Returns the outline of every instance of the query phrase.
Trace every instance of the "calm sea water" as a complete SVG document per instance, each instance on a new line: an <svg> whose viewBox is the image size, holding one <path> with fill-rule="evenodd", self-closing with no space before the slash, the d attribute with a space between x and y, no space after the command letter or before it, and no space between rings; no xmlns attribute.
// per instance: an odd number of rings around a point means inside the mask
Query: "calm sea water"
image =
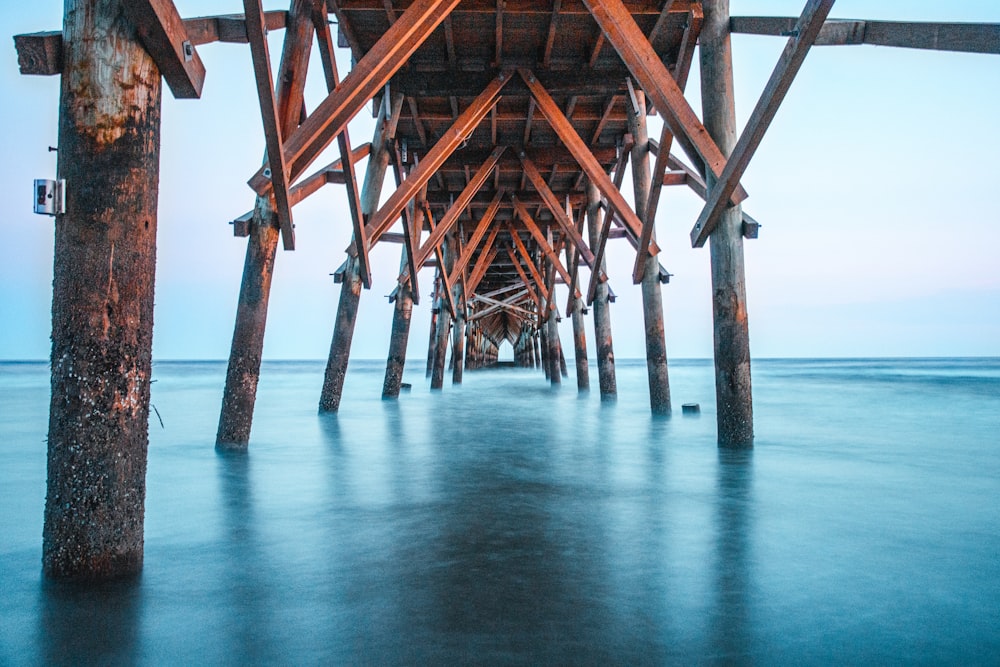
<svg viewBox="0 0 1000 667"><path fill-rule="evenodd" d="M323 363L264 363L249 455L219 455L213 445L225 369L224 363L157 363L152 399L162 419L150 421L145 567L140 579L95 587L45 584L40 575L48 380L46 364L0 364L0 664L627 664L698 663L813 664L999 664L1000 658L1000 360L755 361L756 442L749 454L717 451L711 362L672 362L673 401L702 403L701 417L649 415L644 365L619 362L619 401L603 405L596 390L578 395L572 376L561 389L550 389L540 372L510 369L466 373L464 385L430 393L419 361L405 378L414 388L394 403L379 400L384 363L352 362L339 415L316 415Z"/></svg>

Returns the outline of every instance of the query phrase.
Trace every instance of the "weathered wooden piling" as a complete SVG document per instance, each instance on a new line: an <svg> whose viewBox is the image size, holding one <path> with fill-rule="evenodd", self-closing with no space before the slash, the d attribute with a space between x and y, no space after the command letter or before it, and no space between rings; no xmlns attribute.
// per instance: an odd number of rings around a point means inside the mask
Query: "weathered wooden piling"
<svg viewBox="0 0 1000 667"><path fill-rule="evenodd" d="M120 0L103 0L85 3L65 2L64 42L59 125L58 177L67 180L66 211L55 219L50 415L48 433L48 472L43 534L43 572L56 579L104 579L136 573L142 569L144 511L156 243L162 84L160 71L138 41L136 28L123 17Z"/></svg>
<svg viewBox="0 0 1000 667"><path fill-rule="evenodd" d="M456 306L456 315L453 322L452 343L453 366L452 371L452 384L461 384L463 379L464 361L464 348L466 333L465 305L462 299L462 287L459 283L453 287L453 301ZM457 257L457 239L452 237L451 257Z"/></svg>
<svg viewBox="0 0 1000 667"><path fill-rule="evenodd" d="M599 282L596 288L592 305L600 392L602 399L615 398L617 393L614 355L609 303L609 288L606 282ZM601 208L601 196L597 187L589 181L586 188L587 198L587 215L588 233L590 245L595 248L598 246L603 220L603 212ZM599 270L607 270L603 256Z"/></svg>
<svg viewBox="0 0 1000 667"><path fill-rule="evenodd" d="M443 296L440 300L441 308L437 318L437 324L435 350L435 362L432 370L431 381L431 389L439 389L443 388L444 375L446 367L449 336L452 325L452 318L446 304L446 300ZM452 235L448 233L443 244L443 257L446 265L441 267L442 275L449 273L452 269L454 260L453 253ZM445 281L441 280L439 284L439 291L446 291Z"/></svg>
<svg viewBox="0 0 1000 667"><path fill-rule="evenodd" d="M656 414L670 414L671 402L663 317L663 310L658 258L647 254L641 287L642 295L648 381L651 411ZM633 100L626 103L628 123L635 142L630 154L635 200L635 211L639 219L645 219L651 181L649 140L646 122L646 110L645 97L642 91L636 91ZM646 252L641 247L637 252Z"/></svg>
<svg viewBox="0 0 1000 667"><path fill-rule="evenodd" d="M438 319L442 305L438 293L440 281L440 266L435 271L434 290L432 294L432 308L430 322L430 330L428 340L428 347L425 377L431 378L436 357L437 333Z"/></svg>
<svg viewBox="0 0 1000 667"><path fill-rule="evenodd" d="M339 409L344 381L346 376L362 285L359 258L349 255L344 276L332 340L319 403L319 411L324 412L334 412ZM384 103L380 108L368 163L360 197L363 217L371 216L377 209L389 158L388 147L389 141L395 134L403 99L402 95L392 95L389 113Z"/></svg>
<svg viewBox="0 0 1000 667"><path fill-rule="evenodd" d="M410 280L398 284L395 298L393 320L391 328L390 342L382 393L382 399L398 398L405 366L407 347L413 304L413 297ZM407 246L403 244L401 253L400 266L401 271L408 266ZM422 212L410 204L411 218L416 221L422 220Z"/></svg>
<svg viewBox="0 0 1000 667"><path fill-rule="evenodd" d="M714 345L718 431L718 446L735 448L752 447L754 437L749 340L742 228L742 211L739 205L725 209L716 228L709 237L713 291ZM704 0L704 22L700 38L702 101L705 127L726 157L730 155L737 142L730 30L729 0ZM716 179L709 173L706 180L710 190Z"/></svg>
<svg viewBox="0 0 1000 667"><path fill-rule="evenodd" d="M216 440L217 447L243 449L249 441L259 377L270 292L279 233L277 218L269 197L257 197L250 229L231 348ZM297 126L301 112L310 45L313 37L312 6L308 0L295 0L288 15L285 40L277 81L278 121L283 133L287 134Z"/></svg>
<svg viewBox="0 0 1000 667"><path fill-rule="evenodd" d="M558 316L555 310L551 310L547 322L547 344L548 378L552 385L560 385L562 375L560 367L561 352L560 348L558 328Z"/></svg>

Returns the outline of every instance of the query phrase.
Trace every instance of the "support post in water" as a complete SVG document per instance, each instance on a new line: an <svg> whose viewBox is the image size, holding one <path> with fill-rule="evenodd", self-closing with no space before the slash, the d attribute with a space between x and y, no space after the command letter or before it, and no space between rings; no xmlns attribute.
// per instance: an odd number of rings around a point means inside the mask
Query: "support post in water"
<svg viewBox="0 0 1000 667"><path fill-rule="evenodd" d="M715 373L719 446L727 448L750 448L753 443L753 419L750 358L743 243L741 206L726 208L709 238L713 295ZM701 77L703 113L706 128L725 156L731 155L737 141L730 32L729 0L704 0L704 23L700 37ZM715 183L715 176L708 174L707 183L710 192Z"/></svg>
<svg viewBox="0 0 1000 667"><path fill-rule="evenodd" d="M65 2L63 68L60 99L58 176L68 184L65 210L55 220L50 413L48 432L48 472L43 534L43 571L48 578L85 580L108 579L137 573L142 569L156 242L162 83L160 71L140 44L136 29L123 17L120 0L79 3Z"/></svg>
<svg viewBox="0 0 1000 667"><path fill-rule="evenodd" d="M609 288L606 281L599 281L596 288L592 305L600 392L602 400L613 400L617 396L615 365L610 317ZM586 187L587 199L587 218L589 241L592 248L596 248L599 242L603 221L600 192L594 184L588 182ZM601 267L593 267L593 271L605 271L606 267L605 261L602 256Z"/></svg>
<svg viewBox="0 0 1000 667"><path fill-rule="evenodd" d="M663 310L658 259L642 247L636 251L646 254L644 271L641 286L645 335L647 369L651 411L655 414L671 414L671 402L663 317ZM646 210L651 184L651 175L645 99L643 92L638 90L633 100L626 100L627 116L634 143L630 153L635 199L635 212L639 218L645 220ZM655 232L651 238L655 241Z"/></svg>
<svg viewBox="0 0 1000 667"><path fill-rule="evenodd" d="M319 412L336 412L339 408L351 350L362 285L359 257L349 254L345 271L332 340L319 403ZM393 95L388 114L384 102L380 107L360 199L363 216L371 216L377 209L389 158L388 146L390 138L394 136L403 100L402 95Z"/></svg>
<svg viewBox="0 0 1000 667"><path fill-rule="evenodd" d="M405 366L407 346L413 305L413 297L410 279L398 284L395 301L389 350L382 393L382 399L398 398ZM422 222L422 212L410 202L411 217L417 229ZM408 266L407 244L403 243L401 252L400 267L401 271Z"/></svg>
<svg viewBox="0 0 1000 667"><path fill-rule="evenodd" d="M431 389L442 389L447 359L448 341L452 323L451 315L446 304L446 298L440 298L441 307L437 317L437 327L435 335L435 355L431 378ZM446 276L452 271L453 257L450 231L443 243L443 255L446 266L440 267L441 275ZM438 287L439 294L448 289L446 285L446 281L442 278L439 282Z"/></svg>

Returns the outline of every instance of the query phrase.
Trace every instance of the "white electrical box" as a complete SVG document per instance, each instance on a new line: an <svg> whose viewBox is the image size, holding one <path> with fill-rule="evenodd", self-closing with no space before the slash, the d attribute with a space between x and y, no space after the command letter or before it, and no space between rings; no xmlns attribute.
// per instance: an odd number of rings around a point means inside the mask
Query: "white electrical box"
<svg viewBox="0 0 1000 667"><path fill-rule="evenodd" d="M34 179L34 212L38 214L54 216L65 212L65 180Z"/></svg>

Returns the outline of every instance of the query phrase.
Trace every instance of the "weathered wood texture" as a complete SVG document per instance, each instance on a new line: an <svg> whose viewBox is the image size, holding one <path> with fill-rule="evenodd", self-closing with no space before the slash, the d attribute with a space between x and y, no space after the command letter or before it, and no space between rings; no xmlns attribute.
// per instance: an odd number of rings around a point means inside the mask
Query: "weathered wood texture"
<svg viewBox="0 0 1000 667"><path fill-rule="evenodd" d="M644 260L646 264L643 274L641 285L648 383L651 411L655 414L670 414L671 402L668 365L665 340L661 286L659 279L659 262L655 256L649 255ZM630 154L636 211L640 219L644 219L651 185L648 132L646 124L646 108L644 95L639 90L635 98L636 109L630 104L628 110L629 126L635 141ZM655 239L655 233L650 238Z"/></svg>
<svg viewBox="0 0 1000 667"><path fill-rule="evenodd" d="M816 46L833 45L858 45L862 44L920 49L995 54L1000 54L1000 24L903 22L831 19L825 22L815 42ZM731 33L788 37L799 19L793 17L731 17L730 22Z"/></svg>
<svg viewBox="0 0 1000 667"><path fill-rule="evenodd" d="M591 305L593 312L595 342L599 381L599 387L602 399L610 399L617 396L616 377L609 303L609 288L606 282L598 282L596 288L593 301ZM589 239L592 248L597 246L603 222L600 193L595 185L587 183L587 219ZM599 267L594 270L605 270L605 264L602 260Z"/></svg>
<svg viewBox="0 0 1000 667"><path fill-rule="evenodd" d="M711 267L713 298L715 371L718 431L719 447L751 447L753 442L753 418L749 340L743 246L741 208L737 206L726 209L710 239ZM729 21L729 0L705 0L705 22L701 35L701 65L703 112L706 126L722 150L728 155L736 145L736 128ZM715 184L709 175L708 184L709 190Z"/></svg>
<svg viewBox="0 0 1000 667"><path fill-rule="evenodd" d="M268 197L257 197L250 229L227 373L216 443L220 449L245 448L249 442L260 370L270 291L279 232L273 207ZM297 124L302 106L310 44L312 39L311 4L309 0L293 0L277 81L278 117L282 131L287 132Z"/></svg>
<svg viewBox="0 0 1000 667"><path fill-rule="evenodd" d="M359 264L357 258L349 255L336 318L319 404L320 412L336 412L339 408L348 365L362 286ZM372 142L372 148L361 192L361 206L363 215L371 215L377 207L389 162L388 143L395 133L402 102L401 96L396 96L388 110L385 105L381 105Z"/></svg>
<svg viewBox="0 0 1000 667"><path fill-rule="evenodd" d="M56 579L105 579L137 573L142 567L146 459L147 455L160 138L161 80L157 67L140 44L134 28L121 14L121 0L100 0L84 3L66 2L64 28L69 39L65 48L59 119L59 177L67 180L66 213L56 217L52 314L51 397L48 436L48 473L43 535L43 574Z"/></svg>
<svg viewBox="0 0 1000 667"><path fill-rule="evenodd" d="M157 65L175 98L200 98L205 78L205 68L192 42L172 0L130 0L121 4L123 9L136 28L140 40Z"/></svg>

